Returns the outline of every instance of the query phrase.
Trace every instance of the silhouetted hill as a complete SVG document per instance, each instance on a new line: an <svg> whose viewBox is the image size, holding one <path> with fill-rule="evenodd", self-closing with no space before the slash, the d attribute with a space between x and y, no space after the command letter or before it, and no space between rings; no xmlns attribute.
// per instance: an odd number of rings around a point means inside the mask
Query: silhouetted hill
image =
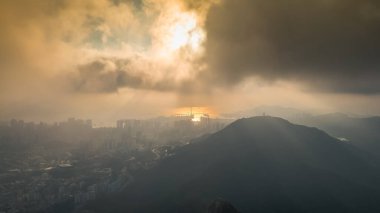
<svg viewBox="0 0 380 213"><path fill-rule="evenodd" d="M316 116L298 116L295 122L306 125L310 126L314 126L323 130L336 137L343 138L348 140L354 145L366 151L370 152L380 158L380 117L376 117L360 118L351 117L347 115L339 113L331 113L333 114L328 114Z"/></svg>
<svg viewBox="0 0 380 213"><path fill-rule="evenodd" d="M89 209L98 212L207 212L208 205L216 198L221 197L229 202L242 212L380 212L380 206L379 175L377 166L366 154L354 147L338 140L317 129L299 125L295 125L283 119L271 117L254 117L246 119L241 119L231 124L224 129L198 142L180 148L175 155L162 161L159 165L136 178L136 182L129 187L121 194L99 200L90 204Z"/></svg>

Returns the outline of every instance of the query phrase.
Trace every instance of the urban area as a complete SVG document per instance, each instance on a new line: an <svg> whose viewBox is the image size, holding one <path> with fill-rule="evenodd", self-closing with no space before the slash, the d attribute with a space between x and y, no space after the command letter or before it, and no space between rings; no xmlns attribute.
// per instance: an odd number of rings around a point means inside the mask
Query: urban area
<svg viewBox="0 0 380 213"><path fill-rule="evenodd" d="M102 127L94 128L91 120L85 120L70 118L66 121L51 124L27 122L20 120L2 121L0 127L0 213L7 213L49 211L53 212L58 209L70 208L70 211L83 206L86 202L105 195L123 190L130 183L134 181L134 173L151 168L161 159L173 155L175 148L194 142L198 137L215 132L223 128L231 120L212 118L206 114L197 114L189 113L165 117L161 117L143 120L135 119L117 120L115 127Z"/></svg>

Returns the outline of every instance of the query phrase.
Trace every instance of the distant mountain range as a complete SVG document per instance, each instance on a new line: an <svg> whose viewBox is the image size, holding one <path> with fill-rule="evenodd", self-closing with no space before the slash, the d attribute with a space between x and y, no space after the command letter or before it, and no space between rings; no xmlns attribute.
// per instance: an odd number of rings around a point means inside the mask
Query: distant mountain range
<svg viewBox="0 0 380 213"><path fill-rule="evenodd" d="M380 212L380 172L378 161L366 152L349 143L343 142L318 129L294 124L280 118L265 116L256 117L237 120L222 130L176 150L175 155L162 160L155 168L141 173L134 183L127 187L123 193L97 200L87 205L88 210L94 212L199 212L207 212L214 200L220 198L228 201L240 212L324 212Z"/></svg>
<svg viewBox="0 0 380 213"><path fill-rule="evenodd" d="M331 135L338 138L342 138L348 141L354 145L366 151L370 152L380 158L380 117L375 116L373 117L351 117L347 115L338 113L329 114L314 116L299 116L291 120L297 123L316 127L321 129L327 132Z"/></svg>

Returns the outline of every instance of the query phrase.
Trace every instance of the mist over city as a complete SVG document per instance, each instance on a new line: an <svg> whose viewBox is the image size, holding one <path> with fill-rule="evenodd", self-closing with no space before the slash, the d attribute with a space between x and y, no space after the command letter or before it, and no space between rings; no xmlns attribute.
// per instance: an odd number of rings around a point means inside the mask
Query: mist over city
<svg viewBox="0 0 380 213"><path fill-rule="evenodd" d="M287 0L79 0L2 0L0 4L0 213L44 212L48 213L159 212L209 213L282 212L380 212L380 2L372 0Z"/></svg>

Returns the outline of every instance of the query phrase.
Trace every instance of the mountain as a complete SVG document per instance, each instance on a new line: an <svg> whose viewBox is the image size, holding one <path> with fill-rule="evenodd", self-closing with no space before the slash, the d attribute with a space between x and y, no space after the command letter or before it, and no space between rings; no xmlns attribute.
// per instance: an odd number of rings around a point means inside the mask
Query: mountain
<svg viewBox="0 0 380 213"><path fill-rule="evenodd" d="M339 113L332 113L330 114L321 115L315 116L299 116L295 119L291 120L297 123L310 126L314 126L321 129L338 138L343 138L359 148L371 153L379 158L380 158L380 117L367 117L363 118L359 117L351 117L347 115Z"/></svg>
<svg viewBox="0 0 380 213"><path fill-rule="evenodd" d="M237 120L222 130L201 140L178 149L174 156L164 159L154 168L140 174L135 183L130 185L123 193L97 200L86 207L93 212L206 212L210 203L217 198L223 198L241 212L369 212L380 212L380 205L378 201L380 197L379 170L375 161L370 158L367 153L360 150L349 144L332 137L318 129L294 124L279 118L264 116Z"/></svg>
<svg viewBox="0 0 380 213"><path fill-rule="evenodd" d="M297 109L274 106L264 106L255 108L252 112L247 114L258 115L265 114L284 118L294 123L309 126L316 127L335 137L347 142L348 141L357 147L370 153L380 159L380 117L378 116L365 117L356 115L353 116L342 113L331 113L319 115L314 115Z"/></svg>

